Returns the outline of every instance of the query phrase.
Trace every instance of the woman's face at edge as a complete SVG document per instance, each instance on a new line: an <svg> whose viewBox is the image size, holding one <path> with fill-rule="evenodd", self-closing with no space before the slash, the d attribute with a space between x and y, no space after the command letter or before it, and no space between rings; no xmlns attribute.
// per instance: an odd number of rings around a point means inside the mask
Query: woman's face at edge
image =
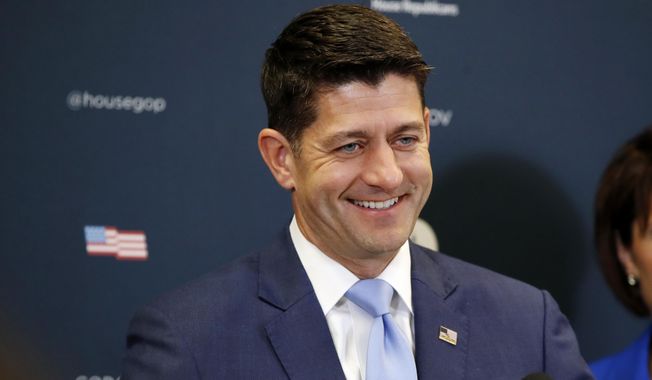
<svg viewBox="0 0 652 380"><path fill-rule="evenodd" d="M648 309L652 312L652 209L648 214L647 227L643 229L643 223L639 218L632 223L632 229L631 244L626 248L619 240L618 245L618 257L627 275L632 275L637 279L643 299Z"/></svg>

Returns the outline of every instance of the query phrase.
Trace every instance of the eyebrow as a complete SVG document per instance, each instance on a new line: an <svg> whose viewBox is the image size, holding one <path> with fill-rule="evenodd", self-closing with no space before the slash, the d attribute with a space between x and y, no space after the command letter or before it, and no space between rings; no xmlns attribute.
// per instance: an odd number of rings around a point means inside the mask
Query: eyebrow
<svg viewBox="0 0 652 380"><path fill-rule="evenodd" d="M339 132L325 138L324 143L327 146L335 146L340 144L347 140L354 139L369 139L369 133L365 130L354 130L352 131ZM398 127L389 134L395 135L411 131L418 131L425 130L424 124L420 122L410 122L402 125Z"/></svg>

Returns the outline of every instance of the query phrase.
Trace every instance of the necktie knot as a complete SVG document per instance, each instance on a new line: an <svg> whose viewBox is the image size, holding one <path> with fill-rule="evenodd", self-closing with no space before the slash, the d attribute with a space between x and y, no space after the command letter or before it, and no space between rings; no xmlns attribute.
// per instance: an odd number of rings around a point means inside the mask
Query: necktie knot
<svg viewBox="0 0 652 380"><path fill-rule="evenodd" d="M368 279L366 280L361 280L356 283L346 292L345 296L361 308L374 317L378 317L390 313L390 304L394 291L393 287L388 283L383 280L377 279Z"/></svg>

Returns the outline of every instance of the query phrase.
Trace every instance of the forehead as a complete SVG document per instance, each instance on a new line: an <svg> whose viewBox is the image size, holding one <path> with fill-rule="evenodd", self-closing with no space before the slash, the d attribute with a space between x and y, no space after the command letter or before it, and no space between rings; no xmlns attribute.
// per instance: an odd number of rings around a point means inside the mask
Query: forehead
<svg viewBox="0 0 652 380"><path fill-rule="evenodd" d="M317 115L316 121L310 126L320 129L399 127L404 124L424 123L421 99L416 82L413 78L390 74L374 85L358 81L354 81L319 92L316 97Z"/></svg>

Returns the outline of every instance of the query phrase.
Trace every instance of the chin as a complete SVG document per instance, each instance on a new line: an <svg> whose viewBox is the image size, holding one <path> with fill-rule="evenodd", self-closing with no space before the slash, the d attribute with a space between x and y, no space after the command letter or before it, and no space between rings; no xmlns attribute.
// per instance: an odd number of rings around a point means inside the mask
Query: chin
<svg viewBox="0 0 652 380"><path fill-rule="evenodd" d="M409 235L402 234L398 234L394 236L389 236L386 234L379 237L374 238L370 239L364 239L363 244L367 251L379 254L390 252L394 252L398 251L403 244L409 239Z"/></svg>

